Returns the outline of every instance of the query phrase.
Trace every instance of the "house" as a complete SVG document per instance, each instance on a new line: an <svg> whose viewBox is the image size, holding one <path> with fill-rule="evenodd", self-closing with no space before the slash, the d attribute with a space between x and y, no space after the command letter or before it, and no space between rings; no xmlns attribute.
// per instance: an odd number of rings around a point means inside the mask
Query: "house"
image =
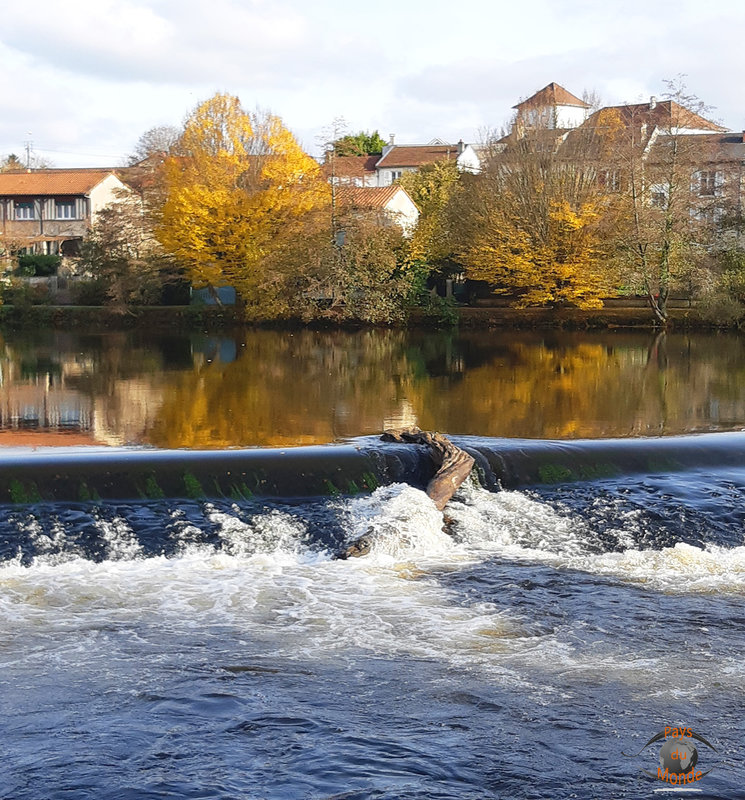
<svg viewBox="0 0 745 800"><path fill-rule="evenodd" d="M377 183L379 187L389 186L407 172L415 172L426 164L453 159L461 171L479 172L481 168L481 157L478 150L472 145L460 141L454 145L437 139L425 145L397 145L392 142L383 148L383 154L376 163Z"/></svg>
<svg viewBox="0 0 745 800"><path fill-rule="evenodd" d="M742 133L734 133L671 99L660 100L652 96L648 102L607 106L592 112L589 105L558 84L553 82L515 106L516 114L510 133L495 143L495 150L503 152L518 143L534 152L550 152L569 164L577 162L594 165L600 183L612 191L620 191L625 183L629 157L632 149L648 172L649 182L657 181L654 168L670 162L668 150L674 144L681 167L687 167L691 174L691 192L700 199L699 206L709 213L726 197L739 203L744 188L742 175L745 164L745 146ZM652 201L665 195L665 186L650 185Z"/></svg>
<svg viewBox="0 0 745 800"><path fill-rule="evenodd" d="M419 216L419 210L407 192L401 186L373 187L344 186L337 188L336 201L339 208L350 210L353 214L355 210L380 214L384 222L400 225L405 235L411 235L415 229Z"/></svg>
<svg viewBox="0 0 745 800"><path fill-rule="evenodd" d="M516 111L513 127L522 133L528 131L540 129L563 130L575 128L582 124L587 118L591 106L555 82L552 82L525 100L512 107Z"/></svg>
<svg viewBox="0 0 745 800"><path fill-rule="evenodd" d="M117 192L129 190L111 169L51 169L16 171L0 173L0 249L31 253L73 256L79 253L80 245L99 212L107 205L117 199Z"/></svg>
<svg viewBox="0 0 745 800"><path fill-rule="evenodd" d="M476 173L480 171L485 159L486 148L478 145L465 144L462 140L454 145L439 139L432 140L429 144L417 144L395 145L392 136L390 143L384 147L381 155L327 157L322 169L328 181L340 186L377 187L389 187L406 172L415 172L424 165L441 161L453 160L461 171Z"/></svg>
<svg viewBox="0 0 745 800"><path fill-rule="evenodd" d="M381 159L381 155L364 155L362 156L334 156L328 157L322 168L324 175L329 182L341 186L374 187L378 185L377 179L376 164Z"/></svg>

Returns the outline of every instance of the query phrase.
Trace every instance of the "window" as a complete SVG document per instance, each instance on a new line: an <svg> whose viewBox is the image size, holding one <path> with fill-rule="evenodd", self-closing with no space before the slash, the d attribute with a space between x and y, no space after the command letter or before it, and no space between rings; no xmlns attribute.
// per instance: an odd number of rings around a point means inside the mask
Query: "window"
<svg viewBox="0 0 745 800"><path fill-rule="evenodd" d="M713 170L703 170L698 173L698 194L701 196L713 196L716 194L717 186L717 173Z"/></svg>
<svg viewBox="0 0 745 800"><path fill-rule="evenodd" d="M59 220L72 219L76 218L75 200L57 200L55 203L55 218Z"/></svg>
<svg viewBox="0 0 745 800"><path fill-rule="evenodd" d="M601 170L598 174L598 182L601 187L610 192L616 192L620 191L621 185L620 176L618 170Z"/></svg>
<svg viewBox="0 0 745 800"><path fill-rule="evenodd" d="M668 201L668 187L664 184L657 184L650 186L650 192L649 196L651 205L657 208L666 208Z"/></svg>
<svg viewBox="0 0 745 800"><path fill-rule="evenodd" d="M15 201L15 220L32 220L36 218L35 211L35 205L33 201Z"/></svg>

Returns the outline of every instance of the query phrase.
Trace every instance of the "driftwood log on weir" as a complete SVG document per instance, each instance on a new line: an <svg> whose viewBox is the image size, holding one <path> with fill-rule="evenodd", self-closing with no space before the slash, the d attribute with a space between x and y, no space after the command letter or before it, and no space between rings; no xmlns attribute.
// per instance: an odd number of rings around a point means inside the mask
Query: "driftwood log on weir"
<svg viewBox="0 0 745 800"><path fill-rule="evenodd" d="M474 464L474 458L451 442L448 438L438 433L422 431L417 427L387 431L382 434L381 439L388 442L419 444L428 445L430 457L439 468L426 487L426 493L434 502L438 510L442 511L449 500L468 476ZM368 533L349 544L337 557L343 559L362 556L368 553L372 544L372 538Z"/></svg>

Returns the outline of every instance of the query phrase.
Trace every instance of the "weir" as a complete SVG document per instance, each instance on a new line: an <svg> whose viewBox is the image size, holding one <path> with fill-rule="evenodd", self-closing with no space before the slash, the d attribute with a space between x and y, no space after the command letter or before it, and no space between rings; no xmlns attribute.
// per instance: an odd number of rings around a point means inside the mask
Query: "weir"
<svg viewBox="0 0 745 800"><path fill-rule="evenodd" d="M84 501L102 499L158 499L166 497L231 497L238 500L253 497L308 497L358 494L392 483L405 483L424 489L438 469L425 445L381 441L376 437L366 437L351 444L336 444L280 449L240 449L201 451L112 448L59 448L29 451L20 448L0 453L0 503L28 503L51 501ZM636 439L556 441L451 437L454 444L475 458L478 480L489 490L617 477L627 474L667 473L696 468L739 466L745 463L745 432Z"/></svg>
<svg viewBox="0 0 745 800"><path fill-rule="evenodd" d="M384 448L355 445L329 445L283 449L248 449L200 451L124 449L16 451L0 454L0 502L29 503L44 501L81 501L101 499L158 499L166 497L231 497L242 500L252 497L303 497L358 493L373 490L379 485L402 482L423 488L436 470L425 456L427 449L401 445Z"/></svg>
<svg viewBox="0 0 745 800"><path fill-rule="evenodd" d="M453 439L459 446L474 455L487 484L496 481L505 489L541 484L555 484L618 477L623 475L667 473L699 468L741 466L745 461L745 432L722 432L673 437L595 440L520 440L478 439L474 437L464 437Z"/></svg>

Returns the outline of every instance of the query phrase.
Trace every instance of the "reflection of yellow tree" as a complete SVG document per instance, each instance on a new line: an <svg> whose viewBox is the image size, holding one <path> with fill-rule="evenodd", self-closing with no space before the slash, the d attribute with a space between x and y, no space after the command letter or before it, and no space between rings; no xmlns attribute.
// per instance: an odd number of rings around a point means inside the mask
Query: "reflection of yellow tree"
<svg viewBox="0 0 745 800"><path fill-rule="evenodd" d="M159 421L149 435L150 443L163 447L209 448L242 445L282 446L329 442L339 438L380 432L385 418L395 412L401 397L397 376L410 372L405 353L405 333L369 331L354 335L333 333L327 334L304 331L295 333L255 332L247 336L239 358L231 364L205 364L190 372L177 374L168 389Z"/></svg>

